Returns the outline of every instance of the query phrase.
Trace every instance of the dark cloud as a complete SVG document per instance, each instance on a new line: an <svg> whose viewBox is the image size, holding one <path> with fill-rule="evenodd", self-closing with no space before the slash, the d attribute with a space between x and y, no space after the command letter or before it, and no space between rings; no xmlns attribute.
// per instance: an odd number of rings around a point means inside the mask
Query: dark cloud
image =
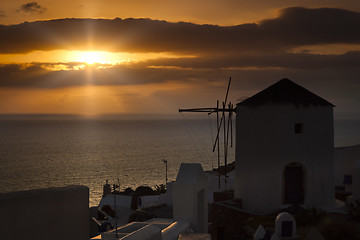
<svg viewBox="0 0 360 240"><path fill-rule="evenodd" d="M267 35L271 38L266 39L270 44L274 41L281 45L283 44L295 46L312 44L345 43L359 43L360 37L360 32L355 30L360 27L360 12L352 12L347 10L326 8L313 9L309 9L297 7L283 9L279 17L275 19L265 20L260 23L259 26L261 32L270 32L272 33Z"/></svg>
<svg viewBox="0 0 360 240"><path fill-rule="evenodd" d="M21 11L31 13L36 13L40 14L47 10L47 9L36 2L31 2L23 4L22 4L18 11Z"/></svg>
<svg viewBox="0 0 360 240"><path fill-rule="evenodd" d="M360 83L357 78L360 74L360 70L357 66L336 68L331 63L327 68L321 67L318 68L314 67L274 67L269 63L250 66L243 66L239 63L238 67L210 64L192 68L179 67L181 61L177 63L178 66L172 67L166 66L165 61L161 65L166 67L149 67L144 63L138 63L114 66L96 70L87 69L75 70L78 63L43 63L21 64L10 64L0 65L0 87L21 88L57 88L78 86L82 86L90 84L96 86L106 86L148 84L154 83L175 82L190 83L195 82L199 83L203 82L210 83L224 78L224 76L233 76L235 80L234 85L242 88L241 84L244 83L247 89L258 88L257 82L265 83L286 77L324 83L328 83L332 81L339 83L345 82L357 85L356 89L360 89ZM60 65L68 70L52 70ZM93 64L92 69L98 66ZM88 71L92 71L90 76Z"/></svg>
<svg viewBox="0 0 360 240"><path fill-rule="evenodd" d="M236 68L245 68L249 67L268 68L306 69L331 69L336 68L338 69L343 68L347 69L352 68L358 68L360 60L360 51L352 51L341 55L328 55L306 54L302 53L298 54L290 53L275 53L269 54L265 53L261 54L247 54L225 55L209 55L192 58L186 58L160 59L150 60L143 63L147 66L162 66L196 69L203 68L207 69Z"/></svg>
<svg viewBox="0 0 360 240"><path fill-rule="evenodd" d="M232 68L214 67L210 64L204 67L184 69L176 67L150 68L144 63L117 65L111 68L100 69L89 73L87 69L81 70L64 70L58 71L48 70L60 64L72 69L79 63L44 63L0 65L0 88L25 89L56 89L69 87L94 86L118 86L161 83L182 83L194 87L184 92L176 91L176 95L166 98L166 102L175 101L179 103L194 102L187 107L199 106L217 98L222 98L225 91L227 78L231 76L233 80L231 89L230 100L235 103L239 98L252 95L279 80L286 77L305 87L336 105L339 112L353 111L358 113L358 105L360 101L360 82L358 78L360 71L358 67L348 67L337 68L333 67L323 68L274 68L270 67L242 68ZM204 98L199 97L199 91L203 92ZM176 105L181 108L185 105ZM196 98L196 103L201 105L194 104Z"/></svg>
<svg viewBox="0 0 360 240"><path fill-rule="evenodd" d="M169 81L176 81L185 80L189 78L194 77L194 73L171 69L146 68L135 64L134 66L122 65L115 66L111 68L94 70L89 69L79 70L73 70L74 65L78 65L78 63L33 63L31 64L6 64L0 65L0 87L15 88L50 88L58 88L80 86L84 86L90 84L95 86L100 85L106 86L111 85L132 85L152 83L159 83ZM71 70L59 70L55 71L51 69L59 65L67 68ZM96 64L90 67L96 68ZM91 71L90 76L88 71Z"/></svg>
<svg viewBox="0 0 360 240"><path fill-rule="evenodd" d="M261 21L257 24L245 24L234 26L200 25L182 22L176 23L147 19L64 19L32 22L15 25L0 26L0 44L2 53L13 53L28 52L34 50L71 49L87 49L89 42L99 50L134 52L164 52L202 54L270 52L269 53L284 51L294 47L315 44L348 43L360 43L360 13L345 10L324 8L318 9L298 8L283 9L278 18Z"/></svg>

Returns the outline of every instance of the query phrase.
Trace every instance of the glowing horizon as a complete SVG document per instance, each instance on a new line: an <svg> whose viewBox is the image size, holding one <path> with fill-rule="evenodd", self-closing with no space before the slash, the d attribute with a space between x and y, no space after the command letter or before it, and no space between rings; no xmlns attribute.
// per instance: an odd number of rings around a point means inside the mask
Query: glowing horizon
<svg viewBox="0 0 360 240"><path fill-rule="evenodd" d="M62 50L40 51L38 50L27 53L5 54L0 54L0 64L19 64L36 62L43 63L80 63L93 64L97 63L102 64L107 64L114 65L124 63L144 61L151 59L168 58L191 57L195 56L184 55L186 56L180 56L173 54L161 52L162 53L139 53L117 52L101 51L93 50L95 51L72 50Z"/></svg>

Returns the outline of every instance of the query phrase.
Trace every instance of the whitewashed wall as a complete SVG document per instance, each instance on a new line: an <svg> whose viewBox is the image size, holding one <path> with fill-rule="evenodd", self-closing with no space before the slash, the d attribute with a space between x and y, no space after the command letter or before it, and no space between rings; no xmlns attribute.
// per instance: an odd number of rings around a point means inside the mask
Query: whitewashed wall
<svg viewBox="0 0 360 240"><path fill-rule="evenodd" d="M305 206L327 208L334 205L334 175L333 152L333 110L331 106L307 107L298 107L290 105L269 105L254 107L238 105L236 111L236 170L235 197L242 199L243 208L258 213L270 212L283 207L283 172L286 165L293 162L300 163L305 167ZM303 134L294 134L294 123L303 123Z"/></svg>

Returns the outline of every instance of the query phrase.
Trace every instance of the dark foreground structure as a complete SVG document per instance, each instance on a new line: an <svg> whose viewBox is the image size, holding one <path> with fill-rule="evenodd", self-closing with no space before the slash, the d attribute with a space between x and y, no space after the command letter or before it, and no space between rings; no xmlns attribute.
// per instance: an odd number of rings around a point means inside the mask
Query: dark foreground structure
<svg viewBox="0 0 360 240"><path fill-rule="evenodd" d="M69 186L67 187L42 189L7 193L0 193L0 211L1 215L0 224L1 239L6 240L18 240L22 239L33 240L61 240L65 239L70 240L89 240L89 191L88 187L82 186Z"/></svg>

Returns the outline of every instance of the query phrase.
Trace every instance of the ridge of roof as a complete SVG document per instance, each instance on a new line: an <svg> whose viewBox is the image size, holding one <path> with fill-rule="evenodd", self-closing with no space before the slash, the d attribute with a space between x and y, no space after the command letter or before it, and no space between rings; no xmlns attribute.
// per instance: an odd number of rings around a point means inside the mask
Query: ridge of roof
<svg viewBox="0 0 360 240"><path fill-rule="evenodd" d="M286 104L290 103L296 106L306 106L304 107L313 106L330 106L335 107L333 104L311 92L305 88L301 86L286 78L284 78L263 90L248 98L241 102L237 103L237 105L250 106L254 107L264 105L269 103L278 105L281 104Z"/></svg>

